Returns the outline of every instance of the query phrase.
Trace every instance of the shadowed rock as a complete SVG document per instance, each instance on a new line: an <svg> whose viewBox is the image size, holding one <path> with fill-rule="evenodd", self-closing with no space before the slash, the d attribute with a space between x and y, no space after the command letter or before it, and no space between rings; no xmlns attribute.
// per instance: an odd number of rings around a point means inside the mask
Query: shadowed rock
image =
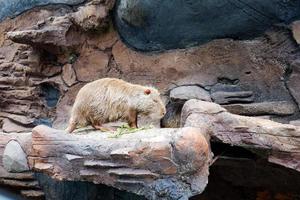
<svg viewBox="0 0 300 200"><path fill-rule="evenodd" d="M300 127L287 124L276 123L276 122L269 120L252 117L248 117L232 114L228 112L218 104L196 100L190 100L183 106L181 122L183 126L189 126L201 128L203 133L207 133L206 137L218 141L228 144L253 149L264 152L266 157L269 161L295 170L300 171Z"/></svg>
<svg viewBox="0 0 300 200"><path fill-rule="evenodd" d="M1 0L0 3L0 22L6 18L9 17L14 17L19 14L25 11L35 7L47 5L52 4L58 4L75 5L83 2L86 0L21 0L23 1L15 0L11 0L7 1L5 0Z"/></svg>
<svg viewBox="0 0 300 200"><path fill-rule="evenodd" d="M206 0L202 1L186 0L175 0L171 2L162 0L119 0L117 4L115 19L118 30L123 40L132 47L139 50L144 51L162 50L188 47L207 42L214 39L231 37L237 39L251 38L258 35L276 23L289 23L290 21L300 17L300 1L263 0L246 0L242 1L234 0Z"/></svg>

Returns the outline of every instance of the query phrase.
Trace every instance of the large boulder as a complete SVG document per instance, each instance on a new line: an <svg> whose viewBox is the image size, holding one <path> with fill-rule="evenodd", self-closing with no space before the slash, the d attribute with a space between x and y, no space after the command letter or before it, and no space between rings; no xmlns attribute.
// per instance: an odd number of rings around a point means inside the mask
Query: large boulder
<svg viewBox="0 0 300 200"><path fill-rule="evenodd" d="M132 47L144 51L162 50L186 47L204 43L217 38L224 38L229 37L239 39L251 38L261 33L276 23L289 23L290 21L300 17L300 1L264 0L249 0L243 1L233 0L229 1L219 0L205 0L201 1L185 0L175 0L171 3L163 0L119 0L117 5L115 19L118 30L124 41Z"/></svg>
<svg viewBox="0 0 300 200"><path fill-rule="evenodd" d="M83 2L86 0L37 0L39 1L33 0L25 0L21 1L17 0L12 0L8 1L0 1L0 22L3 20L8 17L13 17L25 11L35 7L48 5L51 4L58 4L75 5Z"/></svg>
<svg viewBox="0 0 300 200"><path fill-rule="evenodd" d="M11 140L6 146L3 155L3 165L5 169L9 172L22 172L30 170L27 162L27 156L26 154L20 145L17 141Z"/></svg>

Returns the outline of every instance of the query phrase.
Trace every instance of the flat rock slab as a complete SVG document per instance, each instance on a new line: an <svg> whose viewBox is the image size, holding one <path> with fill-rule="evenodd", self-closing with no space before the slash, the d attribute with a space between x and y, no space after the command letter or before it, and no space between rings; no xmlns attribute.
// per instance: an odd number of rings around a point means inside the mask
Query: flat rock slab
<svg viewBox="0 0 300 200"><path fill-rule="evenodd" d="M116 138L112 133L104 133L97 131L83 131L76 134L67 134L63 131L56 130L45 126L39 126L33 129L32 136L32 152L29 156L29 162L34 171L45 173L58 180L83 181L87 181L99 184L103 184L144 196L149 199L186 199L203 191L208 181L208 168L211 157L209 145L199 129L186 127L181 129L150 129L120 136Z"/></svg>
<svg viewBox="0 0 300 200"><path fill-rule="evenodd" d="M214 103L197 100L189 100L184 105L182 112L182 126L188 126L197 127L201 129L203 133L207 133L206 137L221 142L254 150L259 150L260 153L265 151L265 156L268 161L274 163L299 171L300 171L300 127L287 124L278 123L270 120L257 118L258 117L250 117L242 116L230 113L219 105Z"/></svg>
<svg viewBox="0 0 300 200"><path fill-rule="evenodd" d="M291 115L297 112L297 107L293 103L286 101L278 101L270 102L272 101L268 101L264 102L247 104L236 104L226 105L222 106L225 107L228 111L233 113L235 114L252 116L263 115L279 115L283 116L287 115Z"/></svg>
<svg viewBox="0 0 300 200"><path fill-rule="evenodd" d="M274 24L284 22L288 23L296 18L300 17L300 1L264 0L247 0L243 1L233 0L226 1L222 0L205 0L201 1L185 0L175 0L171 2L162 0L119 0L116 9L115 21L119 32L124 41L132 47L139 50L144 51L162 50L186 47L204 43L214 39L228 37L241 39L250 38L263 32Z"/></svg>

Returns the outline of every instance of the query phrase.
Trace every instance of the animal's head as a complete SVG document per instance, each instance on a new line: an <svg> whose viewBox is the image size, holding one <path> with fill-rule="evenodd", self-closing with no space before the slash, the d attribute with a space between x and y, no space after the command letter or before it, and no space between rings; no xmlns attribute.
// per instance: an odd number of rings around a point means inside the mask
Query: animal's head
<svg viewBox="0 0 300 200"><path fill-rule="evenodd" d="M143 91L141 91L138 95L138 102L136 103L138 112L142 113L140 114L148 115L150 118L155 119L161 119L166 113L166 109L164 104L161 99L160 94L157 89L150 87L145 87Z"/></svg>

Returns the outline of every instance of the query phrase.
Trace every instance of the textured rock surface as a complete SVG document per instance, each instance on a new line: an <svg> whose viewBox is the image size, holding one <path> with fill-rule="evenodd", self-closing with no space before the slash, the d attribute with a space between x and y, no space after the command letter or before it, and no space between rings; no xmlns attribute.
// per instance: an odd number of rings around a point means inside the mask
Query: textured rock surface
<svg viewBox="0 0 300 200"><path fill-rule="evenodd" d="M11 140L6 146L4 150L3 157L3 165L6 170L13 173L20 172L29 171L29 167L27 161L27 156L22 148L18 142Z"/></svg>
<svg viewBox="0 0 300 200"><path fill-rule="evenodd" d="M300 21L296 21L292 23L292 30L293 36L297 43L300 44Z"/></svg>
<svg viewBox="0 0 300 200"><path fill-rule="evenodd" d="M284 101L270 102L266 101L266 102L259 103L243 104L237 104L225 105L224 107L230 112L235 114L244 115L254 116L259 115L290 115L294 114L297 110L297 107L293 104L289 102Z"/></svg>
<svg viewBox="0 0 300 200"><path fill-rule="evenodd" d="M0 34L0 63L2 62L0 70L1 83L0 118L8 118L20 126L9 128L5 126L7 132L15 130L19 132L24 131L40 123L52 125L54 121L55 127L65 127L70 109L76 94L82 84L103 77L118 77L134 83L153 85L158 88L166 99L170 112L167 116L170 121L163 119L167 127L177 127L182 103L173 104L169 97L170 92L177 87L198 87L210 93L201 96L207 100L211 99L215 102L223 104L269 102L285 101L295 105L297 92L291 96L290 92L298 90L291 88L292 81L295 89L298 80L289 79L293 70L291 64L299 54L298 47L292 37L289 29L277 27L267 32L263 36L250 41L216 40L198 47L153 54L137 52L125 46L119 39L116 32L111 24L109 15L100 19L98 15L103 8L108 12L113 6L114 1L93 1L75 7L53 6L30 10L11 20L6 20L0 24L0 32L9 32L8 36L15 41L33 45L33 48L27 45L16 44ZM288 122L299 118L299 111L297 108L292 115L286 117L274 115L270 118L282 122ZM199 96L195 90L186 96L186 100ZM77 23L72 19L76 14L82 23ZM89 26L91 22L91 28L97 31L87 30L82 26ZM63 34L53 30L61 30ZM59 37L52 38L57 33ZM177 114L173 121L173 114ZM93 16L90 21L88 16ZM89 9L91 5L94 9Z"/></svg>
<svg viewBox="0 0 300 200"><path fill-rule="evenodd" d="M33 129L32 138L32 147L33 151L29 155L29 162L34 170L49 174L54 178L60 180L82 180L104 184L145 196L150 199L173 199L186 198L202 192L207 184L208 172L208 167L210 160L210 150L206 140L201 134L200 130L192 128L174 129L155 129L138 132L121 136L120 138L111 138L111 134L97 132L68 135L63 132L43 126L39 126Z"/></svg>
<svg viewBox="0 0 300 200"><path fill-rule="evenodd" d="M210 137L214 140L220 141L231 145L240 146L247 148L254 148L266 153L265 155L269 162L275 163L295 170L300 171L299 164L300 151L299 150L300 142L299 138L300 134L300 127L286 124L277 123L270 120L260 119L253 117L247 117L236 115L229 113L219 105L214 103L196 100L189 100L184 106L182 112L182 125L196 127L200 128L202 131L207 133L206 138Z"/></svg>
<svg viewBox="0 0 300 200"><path fill-rule="evenodd" d="M123 40L132 47L144 51L160 50L180 48L197 44L201 44L217 38L224 38L228 37L235 38L250 38L263 32L273 24L278 23L287 23L299 17L300 5L300 1L263 0L248 0L244 1L232 0L228 1L218 0L213 1L209 0L203 1L175 0L170 4L163 0L118 0L117 9L115 19L119 32Z"/></svg>
<svg viewBox="0 0 300 200"><path fill-rule="evenodd" d="M293 69L289 78L287 82L287 85L290 91L298 105L300 108L300 95L299 90L300 92L300 86L299 82L300 78L300 60L298 59L292 63Z"/></svg>
<svg viewBox="0 0 300 200"><path fill-rule="evenodd" d="M4 151L5 147L10 141L16 143L22 147L22 152L24 149L26 155L29 155L31 151L31 133L12 133L8 134L2 133L0 131L0 186L7 187L13 189L17 192L17 191L21 192L21 191L26 194L31 193L35 191L41 194L40 198L28 198L31 199L39 199L39 200L43 199L42 191L40 189L38 182L34 177L34 173L30 172L14 173L7 172L7 170L3 167L4 165L3 161L4 157ZM13 156L19 156L17 154Z"/></svg>
<svg viewBox="0 0 300 200"><path fill-rule="evenodd" d="M25 11L35 7L47 5L52 4L60 4L75 5L83 2L86 0L38 0L40 1L32 0L23 0L25 1L13 0L7 1L3 0L5 1L0 1L0 22L6 18L9 17L13 17Z"/></svg>
<svg viewBox="0 0 300 200"><path fill-rule="evenodd" d="M208 91L205 90L200 87L196 86L182 86L174 88L170 92L170 98L173 99L187 100L192 99L197 99L207 101L211 101L210 95Z"/></svg>

